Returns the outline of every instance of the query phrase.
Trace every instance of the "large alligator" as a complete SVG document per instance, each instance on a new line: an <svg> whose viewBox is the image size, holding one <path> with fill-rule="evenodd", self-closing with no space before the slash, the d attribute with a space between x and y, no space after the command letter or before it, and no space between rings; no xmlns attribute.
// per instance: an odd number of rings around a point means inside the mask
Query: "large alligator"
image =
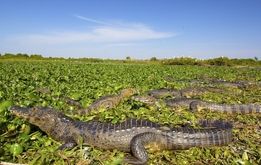
<svg viewBox="0 0 261 165"><path fill-rule="evenodd" d="M232 125L228 122L218 120L214 121L209 121L205 120L200 122L203 127L208 127L210 128L195 129L186 127L172 128L145 120L135 119L129 119L121 123L115 124L107 123L96 121L90 121L86 122L73 120L73 119L51 108L45 108L39 107L27 108L14 106L10 108L10 113L27 120L32 124L38 126L41 130L45 132L54 139L63 143L60 149L71 148L82 142L85 144L103 149L117 149L126 152L131 152L130 156L125 157L124 162L134 164L143 164L147 162L148 156L145 148L149 148L155 151L167 149L169 150L180 149L187 149L191 147L199 146L199 147L227 145L232 140Z"/></svg>

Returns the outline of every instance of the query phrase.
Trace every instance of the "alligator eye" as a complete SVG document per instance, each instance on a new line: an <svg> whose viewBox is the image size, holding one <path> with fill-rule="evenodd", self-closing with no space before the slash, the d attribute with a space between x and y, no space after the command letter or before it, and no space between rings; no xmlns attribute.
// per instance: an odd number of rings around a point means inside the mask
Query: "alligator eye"
<svg viewBox="0 0 261 165"><path fill-rule="evenodd" d="M34 120L36 121L40 121L42 119L38 117L35 117Z"/></svg>

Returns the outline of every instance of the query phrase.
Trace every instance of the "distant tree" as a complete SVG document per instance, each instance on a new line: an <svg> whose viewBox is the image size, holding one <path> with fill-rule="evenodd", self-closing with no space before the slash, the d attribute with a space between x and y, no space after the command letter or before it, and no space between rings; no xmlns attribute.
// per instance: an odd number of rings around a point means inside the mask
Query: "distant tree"
<svg viewBox="0 0 261 165"><path fill-rule="evenodd" d="M132 57L128 56L127 55L126 60L131 60L131 58Z"/></svg>
<svg viewBox="0 0 261 165"><path fill-rule="evenodd" d="M258 61L258 57L254 57L255 60Z"/></svg>
<svg viewBox="0 0 261 165"><path fill-rule="evenodd" d="M27 54L18 53L17 52L16 57L24 58L28 58L30 56Z"/></svg>
<svg viewBox="0 0 261 165"><path fill-rule="evenodd" d="M34 54L33 53L30 57L30 58L39 59L43 58L42 55Z"/></svg>
<svg viewBox="0 0 261 165"><path fill-rule="evenodd" d="M186 57L175 57L177 58L169 59L162 60L162 63L168 65L201 65L201 62L194 58Z"/></svg>
<svg viewBox="0 0 261 165"><path fill-rule="evenodd" d="M231 66L232 64L232 60L227 57L225 57L221 56L221 57L210 59L206 61L207 63L211 65L222 66Z"/></svg>
<svg viewBox="0 0 261 165"><path fill-rule="evenodd" d="M3 57L8 58L14 57L15 55L11 53L5 53Z"/></svg>
<svg viewBox="0 0 261 165"><path fill-rule="evenodd" d="M157 58L156 57L152 57L151 56L150 61L157 61Z"/></svg>

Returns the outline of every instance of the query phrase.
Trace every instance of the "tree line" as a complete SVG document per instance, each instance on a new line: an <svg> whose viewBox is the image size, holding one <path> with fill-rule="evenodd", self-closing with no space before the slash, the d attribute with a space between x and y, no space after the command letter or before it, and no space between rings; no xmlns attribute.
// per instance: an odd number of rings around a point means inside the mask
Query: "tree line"
<svg viewBox="0 0 261 165"><path fill-rule="evenodd" d="M204 65L213 66L211 65L216 66L261 66L261 62L257 57L244 59L233 58L231 59L227 57L221 57L209 59L200 60L200 59L185 57L181 57L179 58L167 59L161 60L162 64L167 65L195 65L206 66Z"/></svg>
<svg viewBox="0 0 261 165"><path fill-rule="evenodd" d="M41 59L45 58L41 56L43 55L33 54L29 55L24 53L19 53L15 54L9 53L4 53L6 54L1 55L3 54L0 54L0 59L10 59L14 58L17 59L21 59L25 58L25 59L27 58L37 59Z"/></svg>
<svg viewBox="0 0 261 165"><path fill-rule="evenodd" d="M17 60L21 59L46 60L52 60L73 61L78 61L87 62L94 63L92 62L104 63L108 62L113 63L144 63L149 64L147 63L166 65L189 65L210 66L261 66L261 60L258 59L258 57L244 59L240 59L234 58L233 59L226 57L221 57L209 59L204 59L204 60L188 57L179 57L168 59L158 59L155 57L145 60L141 60L133 59L129 56L122 60L107 59L93 58L68 58L68 59L61 57L43 57L42 55L36 54L32 54L30 55L22 53L13 54L11 53L6 53L2 55L0 53L0 59L12 59Z"/></svg>

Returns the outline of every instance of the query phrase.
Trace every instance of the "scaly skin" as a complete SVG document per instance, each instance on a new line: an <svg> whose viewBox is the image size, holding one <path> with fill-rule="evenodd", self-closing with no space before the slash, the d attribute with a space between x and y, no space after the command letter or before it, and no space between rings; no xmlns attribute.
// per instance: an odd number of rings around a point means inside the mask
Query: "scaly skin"
<svg viewBox="0 0 261 165"><path fill-rule="evenodd" d="M146 105L150 106L154 106L158 100L159 99L154 98L156 97L145 95L136 95L138 96L133 96L132 99L139 102L144 103Z"/></svg>
<svg viewBox="0 0 261 165"><path fill-rule="evenodd" d="M174 97L181 97L181 92L179 90L167 88L160 88L162 89L157 89L148 91L147 93L148 95L159 99L159 98Z"/></svg>
<svg viewBox="0 0 261 165"><path fill-rule="evenodd" d="M186 149L197 146L201 147L217 145L226 145L232 140L232 126L229 122L215 121L201 121L201 125L204 127L213 127L205 129L179 128L171 128L164 126L145 120L133 119L129 119L121 123L117 124L104 123L96 121L83 122L74 120L66 116L62 113L49 108L33 107L35 108L25 108L14 106L10 108L11 113L27 120L32 124L38 126L41 130L45 132L54 139L64 143L59 149L69 148L73 147L82 142L85 144L103 149L117 149L121 151L130 152L133 156L125 158L125 162L135 164L143 164L147 162L148 158L145 146L155 150L173 149Z"/></svg>
<svg viewBox="0 0 261 165"><path fill-rule="evenodd" d="M182 97L190 98L194 96L197 96L203 94L207 92L223 92L223 89L220 89L212 87L188 87L190 88L181 89L180 92Z"/></svg>
<svg viewBox="0 0 261 165"><path fill-rule="evenodd" d="M207 87L194 87L192 88L187 88L179 90L175 89L165 88L157 89L148 91L147 93L148 95L158 99L163 98L172 97L170 98L174 98L187 97L188 98L193 96L202 94L210 91L211 92L219 92L223 90L215 88Z"/></svg>
<svg viewBox="0 0 261 165"><path fill-rule="evenodd" d="M220 104L203 101L202 101L197 100L190 103L190 109L193 111L199 111L203 109L208 109L214 111L229 113L240 113L244 114L251 113L261 113L261 105L255 104Z"/></svg>
<svg viewBox="0 0 261 165"><path fill-rule="evenodd" d="M166 105L167 106L173 108L178 108L183 107L189 109L190 107L190 103L194 101L197 101L198 99L189 98L179 97L181 98L164 99L163 101ZM159 99L157 99L151 96L144 95L142 96L133 96L132 98L133 100L141 102L145 104L146 105L150 106L154 106L157 104L155 103L159 101Z"/></svg>
<svg viewBox="0 0 261 165"><path fill-rule="evenodd" d="M204 84L208 86L219 85L230 88L237 88L242 89L255 87L260 88L261 86L261 82L259 81L241 81L243 80L237 81L230 81L222 79L213 78L202 76L197 79L190 80L186 79L179 80L181 79L176 79L170 76L167 76L163 78L166 81L171 83L174 82L186 82L191 84L192 85L200 85Z"/></svg>
<svg viewBox="0 0 261 165"><path fill-rule="evenodd" d="M209 81L211 82L209 83L215 83L213 84L221 85L227 87L234 88L238 88L242 89L247 87L246 86L249 84L246 82L245 83L243 82L237 81L239 82L234 81L230 81L219 79L213 79Z"/></svg>
<svg viewBox="0 0 261 165"><path fill-rule="evenodd" d="M258 82L251 81L253 82L249 81L232 81L221 79L216 79L210 78L204 77L206 78L202 78L206 80L205 84L219 85L230 88L237 88L242 89L255 87L259 88L261 87L261 83L257 81ZM200 82L199 79L198 82L202 84L204 82ZM194 80L195 83L197 80Z"/></svg>
<svg viewBox="0 0 261 165"><path fill-rule="evenodd" d="M199 101L198 99L188 98L177 98L173 99L167 99L165 100L166 106L173 108L179 108L181 107L189 109L190 108L190 104L195 101Z"/></svg>
<svg viewBox="0 0 261 165"><path fill-rule="evenodd" d="M104 96L98 99L89 106L89 107L85 109L81 109L77 112L82 115L84 114L88 114L90 111L95 110L102 108L109 109L114 108L121 102L125 99L133 95L138 92L134 89L132 88L128 88L120 91L120 94L116 95L112 95Z"/></svg>

